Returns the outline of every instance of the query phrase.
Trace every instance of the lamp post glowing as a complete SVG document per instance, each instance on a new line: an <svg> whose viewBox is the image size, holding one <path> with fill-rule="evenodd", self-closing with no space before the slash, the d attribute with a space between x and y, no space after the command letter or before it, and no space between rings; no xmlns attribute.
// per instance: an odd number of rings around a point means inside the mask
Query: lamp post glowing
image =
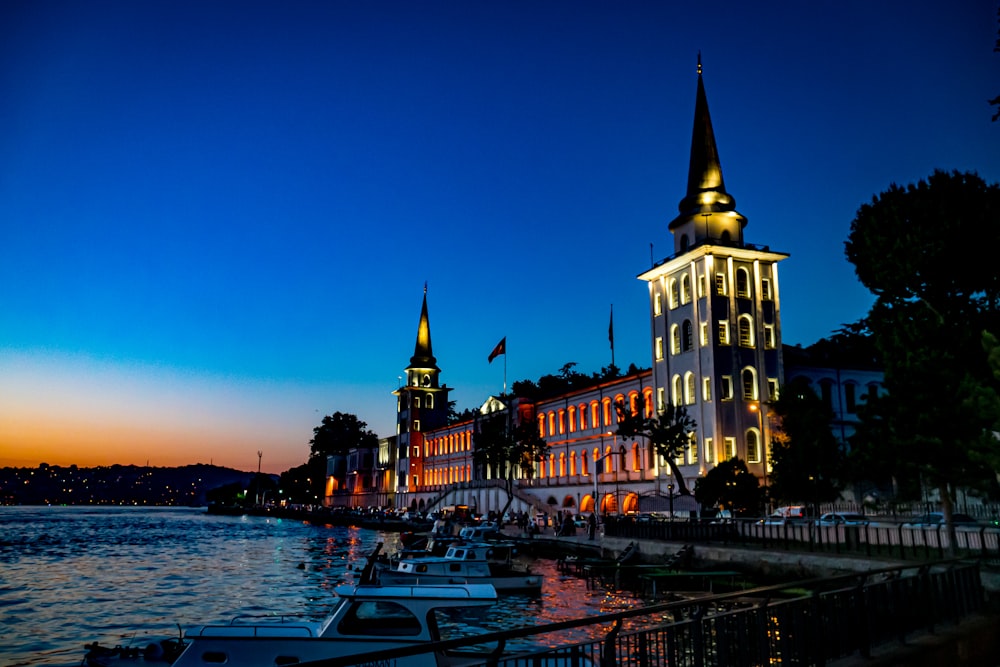
<svg viewBox="0 0 1000 667"><path fill-rule="evenodd" d="M749 405L749 409L756 414L757 419L760 453L762 457L762 464L763 478L766 500L768 507L770 511L770 499L767 493L768 485L768 480L767 476L769 463L769 455L765 437L764 436L762 421L762 410L760 402L754 402Z"/></svg>

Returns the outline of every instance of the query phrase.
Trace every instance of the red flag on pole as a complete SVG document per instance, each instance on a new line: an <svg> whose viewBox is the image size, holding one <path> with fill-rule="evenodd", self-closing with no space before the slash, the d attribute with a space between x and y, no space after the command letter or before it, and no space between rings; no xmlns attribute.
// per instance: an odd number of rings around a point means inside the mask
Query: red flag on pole
<svg viewBox="0 0 1000 667"><path fill-rule="evenodd" d="M506 354L506 337L504 337L494 348L488 357L488 363L492 363L492 362L497 356Z"/></svg>

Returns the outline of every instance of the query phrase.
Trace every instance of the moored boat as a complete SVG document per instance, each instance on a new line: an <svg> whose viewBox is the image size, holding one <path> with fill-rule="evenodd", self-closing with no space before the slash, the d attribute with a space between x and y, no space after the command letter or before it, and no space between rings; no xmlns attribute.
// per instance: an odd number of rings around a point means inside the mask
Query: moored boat
<svg viewBox="0 0 1000 667"><path fill-rule="evenodd" d="M472 607L490 606L496 602L496 590L489 584L388 586L372 584L343 585L335 590L340 601L328 618L318 621L271 616L259 617L241 616L227 623L204 625L190 629L184 635L185 647L174 660L157 656L176 667L202 667L228 664L243 667L272 667L428 643L441 639L436 616L440 612ZM105 667L123 659L151 661L151 656L141 653L102 648L96 644L86 646L89 650L84 662L93 667ZM396 667L439 667L456 665L454 656L423 653L394 660Z"/></svg>
<svg viewBox="0 0 1000 667"><path fill-rule="evenodd" d="M513 557L515 550L512 545L505 543L463 543L450 546L444 556L420 556L401 558L392 567L378 570L378 581L385 585L443 584L490 584L500 593L540 593L542 588L542 577L521 564L514 562Z"/></svg>

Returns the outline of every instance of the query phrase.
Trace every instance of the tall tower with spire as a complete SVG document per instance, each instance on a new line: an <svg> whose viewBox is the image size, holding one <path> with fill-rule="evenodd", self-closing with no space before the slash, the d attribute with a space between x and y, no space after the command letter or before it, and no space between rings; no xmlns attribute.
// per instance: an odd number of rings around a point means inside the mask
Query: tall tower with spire
<svg viewBox="0 0 1000 667"><path fill-rule="evenodd" d="M777 263L789 256L744 241L747 219L737 211L735 199L726 190L708 106L699 53L695 113L686 193L678 205L679 214L669 223L674 252L637 276L649 285L654 400L658 413L669 403L684 405L698 426L680 469L689 483L718 463L738 456L767 485L769 429L767 403L774 398L782 380L781 333Z"/></svg>
<svg viewBox="0 0 1000 667"><path fill-rule="evenodd" d="M440 370L433 355L427 303L427 287L425 283L421 311L414 352L405 371L405 382L393 393L397 398L397 440L399 449L397 455L397 499L400 505L407 504L406 494L415 492L423 483L423 460L426 455L423 434L447 423L450 388L439 383Z"/></svg>

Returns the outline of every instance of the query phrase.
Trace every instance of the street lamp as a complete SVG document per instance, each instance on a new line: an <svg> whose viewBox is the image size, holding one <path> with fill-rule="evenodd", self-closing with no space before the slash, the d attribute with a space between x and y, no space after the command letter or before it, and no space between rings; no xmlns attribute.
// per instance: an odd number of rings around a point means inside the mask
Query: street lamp
<svg viewBox="0 0 1000 667"><path fill-rule="evenodd" d="M674 484L671 480L667 485L669 497L669 504L670 520L672 524L674 517L674 496L673 492L674 488Z"/></svg>

